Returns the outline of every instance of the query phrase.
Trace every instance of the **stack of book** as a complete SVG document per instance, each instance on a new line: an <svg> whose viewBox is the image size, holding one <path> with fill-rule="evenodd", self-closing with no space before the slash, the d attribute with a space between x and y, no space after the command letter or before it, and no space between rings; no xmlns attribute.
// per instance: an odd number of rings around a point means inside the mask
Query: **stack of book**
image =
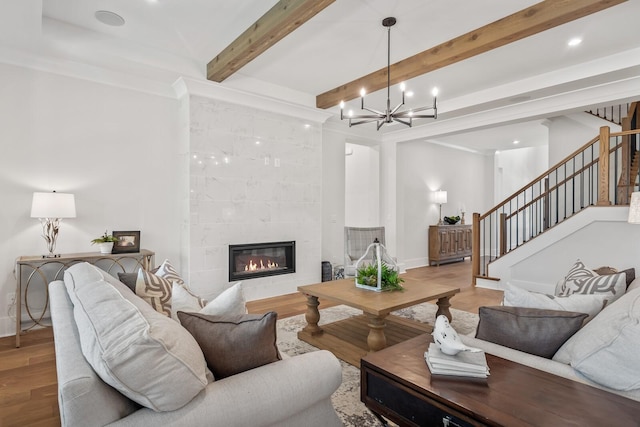
<svg viewBox="0 0 640 427"><path fill-rule="evenodd" d="M437 375L476 378L487 378L489 374L489 369L486 361L486 357L484 351L474 352L462 351L455 355L449 355L442 353L437 343L430 343L428 351L424 353L425 360L432 375Z"/></svg>

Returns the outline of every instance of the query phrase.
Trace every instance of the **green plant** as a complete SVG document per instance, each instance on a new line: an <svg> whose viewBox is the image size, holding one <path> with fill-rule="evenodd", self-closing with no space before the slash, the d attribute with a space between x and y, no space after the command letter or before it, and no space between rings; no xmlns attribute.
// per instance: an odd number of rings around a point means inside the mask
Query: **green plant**
<svg viewBox="0 0 640 427"><path fill-rule="evenodd" d="M449 224L456 224L460 219L460 217L458 216L449 216L451 217L445 216L443 220Z"/></svg>
<svg viewBox="0 0 640 427"><path fill-rule="evenodd" d="M384 262L381 265L381 286L383 291L389 291L404 290L403 286L400 284L405 281L399 276L399 272L391 268ZM377 265L367 264L360 267L357 271L357 280L362 284L369 286L376 287L377 285L377 278L378 272Z"/></svg>
<svg viewBox="0 0 640 427"><path fill-rule="evenodd" d="M92 245L93 244L97 244L111 242L116 242L119 240L118 238L108 234L106 230L105 231L105 232L101 237L91 240Z"/></svg>

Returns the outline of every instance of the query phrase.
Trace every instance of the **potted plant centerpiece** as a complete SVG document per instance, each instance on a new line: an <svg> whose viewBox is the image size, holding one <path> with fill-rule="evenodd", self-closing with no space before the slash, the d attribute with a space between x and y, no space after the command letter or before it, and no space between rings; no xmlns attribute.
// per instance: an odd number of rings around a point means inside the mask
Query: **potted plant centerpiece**
<svg viewBox="0 0 640 427"><path fill-rule="evenodd" d="M385 247L377 239L370 245L365 253L356 263L356 277L355 279L356 287L364 289L373 290L378 292L385 291L395 291L404 289L401 284L404 280L399 275L399 269L393 259L387 255ZM371 262L365 261L371 259Z"/></svg>
<svg viewBox="0 0 640 427"><path fill-rule="evenodd" d="M112 251L114 243L118 241L118 239L112 235L108 234L106 230L102 236L91 241L92 244L98 244L101 253L106 254L110 254Z"/></svg>

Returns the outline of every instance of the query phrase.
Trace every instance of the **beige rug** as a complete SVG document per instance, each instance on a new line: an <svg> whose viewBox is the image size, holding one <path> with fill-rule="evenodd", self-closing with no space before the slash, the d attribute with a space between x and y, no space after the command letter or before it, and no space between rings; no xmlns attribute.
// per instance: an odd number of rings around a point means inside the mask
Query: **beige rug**
<svg viewBox="0 0 640 427"><path fill-rule="evenodd" d="M360 372L358 368L341 361L343 378L342 384L332 397L333 404L344 425L357 427L380 426L379 422L360 400ZM297 339L297 333L306 323L303 315L299 315L277 321L278 346L281 351L291 356L317 350L317 348ZM435 318L436 304L424 303L419 305L398 311L393 314L432 324ZM478 315L458 310L451 309L453 319L452 326L461 334L468 334L474 332L478 322ZM320 325L349 317L355 315L362 314L362 312L346 306L342 305L321 310L321 316Z"/></svg>

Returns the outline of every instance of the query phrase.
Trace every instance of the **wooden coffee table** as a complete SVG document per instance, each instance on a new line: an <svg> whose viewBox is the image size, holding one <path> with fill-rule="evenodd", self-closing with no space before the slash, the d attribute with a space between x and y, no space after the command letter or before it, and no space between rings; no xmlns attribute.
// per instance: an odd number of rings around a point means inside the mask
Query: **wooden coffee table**
<svg viewBox="0 0 640 427"><path fill-rule="evenodd" d="M445 314L451 321L450 298L461 289L443 285L425 284L416 279L406 278L403 284L405 291L378 292L357 288L353 278L297 287L299 291L307 296L307 310L305 316L307 324L298 334L299 339L317 347L331 351L339 358L355 366L360 366L360 358L370 352L377 351L432 330L432 326L389 314L393 311L419 304L428 301L437 300L438 309L436 315ZM364 311L362 315L319 326L320 314L318 308L318 298L326 299Z"/></svg>
<svg viewBox="0 0 640 427"><path fill-rule="evenodd" d="M402 426L433 426L438 425L461 426L598 426L638 426L640 421L640 403L602 390L487 354L490 375L487 380L453 379L431 376L423 357L431 339L431 335L422 335L379 352L369 354L363 358L361 365L361 401L380 418L384 417Z"/></svg>

